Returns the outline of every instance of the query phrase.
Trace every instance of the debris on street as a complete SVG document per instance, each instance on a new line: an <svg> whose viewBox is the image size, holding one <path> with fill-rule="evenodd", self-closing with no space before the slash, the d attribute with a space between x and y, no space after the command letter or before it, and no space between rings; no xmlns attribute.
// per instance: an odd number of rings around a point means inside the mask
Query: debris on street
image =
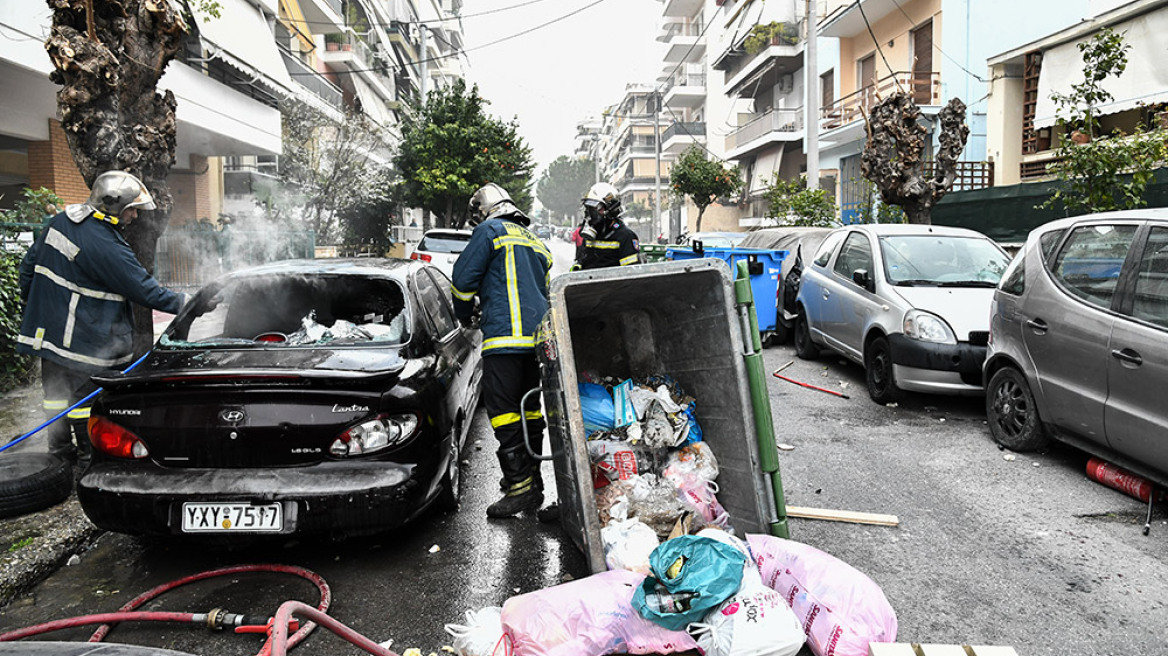
<svg viewBox="0 0 1168 656"><path fill-rule="evenodd" d="M895 527L899 525L899 520L896 515L825 509L805 507L787 506L787 517L876 525Z"/></svg>
<svg viewBox="0 0 1168 656"><path fill-rule="evenodd" d="M777 371L772 374L775 377L799 386L834 395L846 399L851 398L846 394L806 383L781 375ZM826 376L826 372L824 372L824 376Z"/></svg>

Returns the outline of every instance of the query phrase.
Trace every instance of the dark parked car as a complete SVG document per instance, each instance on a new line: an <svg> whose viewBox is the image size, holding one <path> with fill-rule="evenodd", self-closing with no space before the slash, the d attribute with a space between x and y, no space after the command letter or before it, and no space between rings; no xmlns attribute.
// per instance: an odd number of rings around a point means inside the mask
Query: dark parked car
<svg viewBox="0 0 1168 656"><path fill-rule="evenodd" d="M1163 394L1168 385L1168 211L1162 209L1105 213L1058 220L1035 229L1003 277L992 304L990 341L985 369L988 422L995 441L1017 451L1038 448L1051 436L1168 485L1168 411Z"/></svg>
<svg viewBox="0 0 1168 656"><path fill-rule="evenodd" d="M105 390L95 401L88 425L95 459L78 484L78 496L88 517L101 528L132 534L328 533L337 536L377 532L412 520L432 505L456 508L459 494L459 457L477 400L480 380L479 331L461 327L452 313L449 280L434 267L410 260L364 259L283 262L231 273L208 285L179 313L142 364L129 373L97 378Z"/></svg>

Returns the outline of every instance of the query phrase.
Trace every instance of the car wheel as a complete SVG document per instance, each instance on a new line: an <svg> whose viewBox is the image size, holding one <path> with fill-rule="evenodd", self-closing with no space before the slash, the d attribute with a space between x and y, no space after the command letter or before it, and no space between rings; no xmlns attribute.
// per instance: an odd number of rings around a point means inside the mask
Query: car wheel
<svg viewBox="0 0 1168 656"><path fill-rule="evenodd" d="M18 454L0 454L0 519L27 514L55 505L68 498L73 488L72 466L62 458L45 453L22 453Z"/></svg>
<svg viewBox="0 0 1168 656"><path fill-rule="evenodd" d="M897 385L895 380L890 346L886 338L878 337L871 342L866 350L864 359L866 379L869 395L874 402L883 405L899 401L904 394Z"/></svg>
<svg viewBox="0 0 1168 656"><path fill-rule="evenodd" d="M448 511L457 511L460 505L461 484L460 455L457 440L457 435L452 435L449 461L446 472L444 473L440 482L440 490L437 501L438 508Z"/></svg>
<svg viewBox="0 0 1168 656"><path fill-rule="evenodd" d="M1034 399L1023 373L1012 367L1003 367L992 376L986 392L986 410L989 425L993 439L999 444L1012 450L1021 451L1033 450L1042 446L1047 442L1048 438L1042 425Z"/></svg>
<svg viewBox="0 0 1168 656"><path fill-rule="evenodd" d="M800 312L796 317L794 327L794 338L796 354L799 358L807 360L813 360L817 358L819 354L819 349L811 340L809 330L808 322L804 313Z"/></svg>

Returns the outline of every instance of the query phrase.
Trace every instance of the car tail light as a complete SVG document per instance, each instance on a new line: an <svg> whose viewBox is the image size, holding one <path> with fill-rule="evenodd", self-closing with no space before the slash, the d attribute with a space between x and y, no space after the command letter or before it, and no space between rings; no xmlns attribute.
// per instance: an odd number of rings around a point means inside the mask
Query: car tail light
<svg viewBox="0 0 1168 656"><path fill-rule="evenodd" d="M335 439L328 449L332 456L340 458L375 453L404 443L414 435L419 425L419 420L416 414L407 413L403 414L383 414L374 419L366 421L351 427Z"/></svg>
<svg viewBox="0 0 1168 656"><path fill-rule="evenodd" d="M432 257L429 254L419 253L416 252L411 254L411 259L423 261L428 263L432 261Z"/></svg>
<svg viewBox="0 0 1168 656"><path fill-rule="evenodd" d="M132 432L104 417L98 416L91 416L88 422L89 439L95 448L103 453L117 458L136 459L147 458L149 451L144 442Z"/></svg>

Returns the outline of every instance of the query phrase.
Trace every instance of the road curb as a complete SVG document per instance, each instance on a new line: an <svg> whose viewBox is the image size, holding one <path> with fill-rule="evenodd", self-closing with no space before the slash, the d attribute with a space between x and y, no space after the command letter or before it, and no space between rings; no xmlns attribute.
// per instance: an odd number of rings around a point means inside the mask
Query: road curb
<svg viewBox="0 0 1168 656"><path fill-rule="evenodd" d="M104 532L86 519L74 493L65 501L43 511L19 517L0 520L0 608L6 606L15 598L49 576L66 563L70 556L87 551Z"/></svg>

